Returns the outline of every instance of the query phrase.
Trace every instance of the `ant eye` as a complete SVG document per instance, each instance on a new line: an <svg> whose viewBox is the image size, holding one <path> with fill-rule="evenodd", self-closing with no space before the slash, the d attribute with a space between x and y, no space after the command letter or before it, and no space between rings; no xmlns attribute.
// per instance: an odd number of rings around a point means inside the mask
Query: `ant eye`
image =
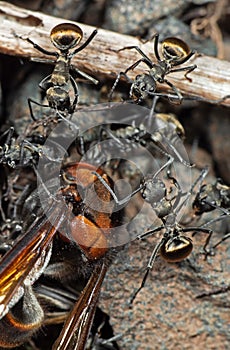
<svg viewBox="0 0 230 350"><path fill-rule="evenodd" d="M165 59L168 60L176 61L177 62L184 58L190 53L190 49L188 45L183 41L177 38L173 37L168 37L170 38L166 38L162 43L162 53Z"/></svg>
<svg viewBox="0 0 230 350"><path fill-rule="evenodd" d="M78 44L81 40L83 36L83 33L81 29L76 25L68 23L63 23L56 26L52 29L50 34L50 38L54 46L58 48L59 50L63 51L68 50L78 45Z"/></svg>
<svg viewBox="0 0 230 350"><path fill-rule="evenodd" d="M193 248L192 240L190 238L183 236L178 236L170 238L162 245L162 246L160 250L161 255L163 259L169 262L179 262L185 259L191 252Z"/></svg>

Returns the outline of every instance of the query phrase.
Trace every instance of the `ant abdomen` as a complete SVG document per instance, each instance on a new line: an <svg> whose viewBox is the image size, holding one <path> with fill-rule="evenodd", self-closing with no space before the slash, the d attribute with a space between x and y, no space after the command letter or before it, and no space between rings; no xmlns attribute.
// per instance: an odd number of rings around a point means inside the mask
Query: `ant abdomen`
<svg viewBox="0 0 230 350"><path fill-rule="evenodd" d="M164 39L162 43L162 53L165 59L170 61L171 62L175 62L176 65L180 64L180 61L185 58L189 55L191 51L189 47L185 42L178 38L173 37L169 37L165 39Z"/></svg>
<svg viewBox="0 0 230 350"><path fill-rule="evenodd" d="M59 49L61 51L66 51L72 48L77 46L80 42L83 36L83 33L80 27L74 24L68 23L63 23L56 26L51 30L50 37L51 41L55 47Z"/></svg>
<svg viewBox="0 0 230 350"><path fill-rule="evenodd" d="M189 256L193 249L193 246L192 241L189 237L183 236L179 235L181 236L175 236L170 238L163 243L160 249L160 253L163 259L168 262L179 262L183 260Z"/></svg>

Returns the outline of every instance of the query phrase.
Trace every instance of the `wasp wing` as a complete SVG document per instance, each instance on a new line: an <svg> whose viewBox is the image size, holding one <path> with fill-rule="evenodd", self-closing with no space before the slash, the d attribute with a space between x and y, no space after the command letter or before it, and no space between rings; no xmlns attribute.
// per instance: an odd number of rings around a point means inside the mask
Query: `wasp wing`
<svg viewBox="0 0 230 350"><path fill-rule="evenodd" d="M45 255L54 235L65 219L66 215L66 206L58 205L50 208L50 209L47 213L42 215L42 217L35 221L19 241L15 245L11 250L4 255L0 263L0 320L20 298L23 294L23 283L26 282L31 284L35 281L30 282L30 277L28 281L26 280L36 263L42 264L45 259Z"/></svg>

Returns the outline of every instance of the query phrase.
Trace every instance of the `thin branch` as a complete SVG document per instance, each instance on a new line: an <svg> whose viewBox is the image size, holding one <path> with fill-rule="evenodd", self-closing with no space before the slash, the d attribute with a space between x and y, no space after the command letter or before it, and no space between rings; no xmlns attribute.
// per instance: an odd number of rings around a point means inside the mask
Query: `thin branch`
<svg viewBox="0 0 230 350"><path fill-rule="evenodd" d="M14 33L25 38L30 38L39 45L48 50L54 49L50 41L49 36L50 30L56 25L66 21L66 20L49 16L39 12L35 12L17 7L0 0L0 53L28 58L48 60L43 54L33 48L27 41L16 37ZM92 42L81 52L73 58L73 64L80 69L93 75L97 78L105 80L114 80L117 74L125 69L140 58L138 54L135 50L127 50L119 52L117 51L126 46L131 46L138 45L154 62L153 47L153 43L149 42L144 44L134 37L99 29L98 33ZM190 82L184 78L183 72L173 73L169 76L170 81L184 94L186 95L217 101L230 94L230 62L207 56L197 56L190 59L189 64L195 64L199 67L193 71L190 75L192 82ZM86 40L95 28L83 24L79 24L83 31L84 35L82 43ZM143 73L146 68L140 65L133 71L129 71L130 78L134 78L137 74ZM168 86L159 83L159 90L169 91ZM230 97L221 103L230 106Z"/></svg>

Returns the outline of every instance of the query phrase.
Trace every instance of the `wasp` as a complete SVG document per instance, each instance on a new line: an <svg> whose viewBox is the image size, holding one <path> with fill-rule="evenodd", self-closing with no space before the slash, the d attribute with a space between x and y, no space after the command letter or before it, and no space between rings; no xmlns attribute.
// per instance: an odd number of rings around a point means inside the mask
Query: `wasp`
<svg viewBox="0 0 230 350"><path fill-rule="evenodd" d="M62 184L55 197L51 195L51 203L48 209L35 219L26 231L1 259L0 266L0 308L1 326L4 331L0 338L0 347L14 347L25 342L42 324L44 317L44 312L37 300L32 286L46 270L51 268L50 263L52 252L52 246L54 239L57 235L67 242L77 247L80 251L85 265L91 266L91 275L87 284L66 320L62 331L52 349L70 349L73 344L75 349L83 349L86 343L96 308L101 286L114 251L111 247L115 244L110 234L112 228L117 222L113 216L113 206L111 202L111 195L93 172L101 176L108 186L112 186L112 181L103 170L87 163L75 163L62 169ZM55 264L55 271L60 265Z"/></svg>
<svg viewBox="0 0 230 350"><path fill-rule="evenodd" d="M74 113L78 100L78 96L79 96L77 84L74 78L74 75L79 75L97 85L98 81L86 73L78 69L71 64L71 60L76 54L84 49L93 39L97 33L95 29L85 42L81 46L77 47L83 37L83 33L80 27L71 23L61 23L53 28L50 33L50 39L52 43L60 52L47 50L35 43L29 38L25 39L36 49L45 55L54 56L56 57L55 67L53 73L44 78L40 83L39 86L45 94L48 102L48 106L54 109L58 112L62 112L66 111L70 114ZM34 120L34 117L31 103L40 104L32 99L28 99L31 116ZM74 92L74 99L71 103L69 89L69 83L71 84Z"/></svg>
<svg viewBox="0 0 230 350"><path fill-rule="evenodd" d="M54 325L59 325L64 322L68 313L73 306L80 293L78 283L70 283L68 280L68 285L66 286L62 283L58 283L55 280L55 283L42 282L35 286L36 294L46 305L44 324L50 328ZM86 349L91 350L101 350L105 349L117 350L119 349L116 342L118 336L114 336L113 330L109 320L110 318L101 308L97 307L94 318L89 337L87 341ZM43 348L41 345L41 337L38 337L35 343L39 344L39 348Z"/></svg>
<svg viewBox="0 0 230 350"><path fill-rule="evenodd" d="M191 78L187 75L194 70L198 66L194 65L176 68L186 62L195 54L194 50L191 51L188 45L181 39L174 37L169 37L163 40L162 45L162 58L158 50L159 34L154 34L154 53L158 63L154 63L138 46L128 46L121 49L118 52L129 49L134 49L143 57L135 62L124 71L119 73L111 90L110 99L122 75L131 83L131 87L129 93L130 98L132 98L133 94L138 96L137 103L140 103L149 96L151 97L156 96L166 97L173 100L178 100L180 104L183 98L183 97L179 89L172 84L166 77L168 75L175 72L186 71L184 77L191 82ZM135 77L133 82L127 75L128 72L135 69L142 61L149 69L148 73L144 73ZM158 82L161 84L166 83L171 88L174 94L168 94L156 92Z"/></svg>

